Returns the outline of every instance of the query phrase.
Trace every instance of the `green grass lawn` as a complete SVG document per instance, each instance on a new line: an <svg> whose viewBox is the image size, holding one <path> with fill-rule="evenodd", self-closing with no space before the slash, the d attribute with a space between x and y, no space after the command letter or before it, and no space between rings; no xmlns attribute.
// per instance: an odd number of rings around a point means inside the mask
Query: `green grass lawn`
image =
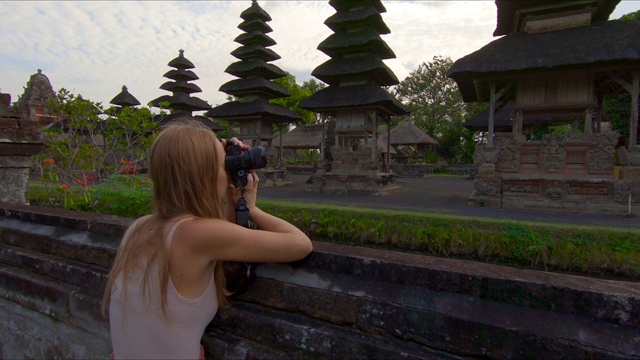
<svg viewBox="0 0 640 360"><path fill-rule="evenodd" d="M443 257L465 259L541 270L580 274L589 276L636 281L640 280L640 229L616 228L604 228L595 226L523 221L433 213L350 207L260 199L258 203L261 208L296 225L313 239L351 245L371 247ZM49 206L63 206L72 210L91 211L128 217L136 217L150 212L151 203L150 184L111 181L90 188L88 202L81 191L63 191L60 187L48 192L42 184L32 184L28 193L32 202Z"/></svg>

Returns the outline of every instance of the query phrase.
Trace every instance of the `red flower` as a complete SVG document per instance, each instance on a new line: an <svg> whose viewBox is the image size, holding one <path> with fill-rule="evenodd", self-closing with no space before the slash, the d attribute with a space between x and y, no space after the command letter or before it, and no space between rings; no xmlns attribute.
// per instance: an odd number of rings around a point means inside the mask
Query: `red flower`
<svg viewBox="0 0 640 360"><path fill-rule="evenodd" d="M51 158L47 158L49 159L44 159L41 161L41 165L44 166L50 165L54 165L56 164L56 160Z"/></svg>

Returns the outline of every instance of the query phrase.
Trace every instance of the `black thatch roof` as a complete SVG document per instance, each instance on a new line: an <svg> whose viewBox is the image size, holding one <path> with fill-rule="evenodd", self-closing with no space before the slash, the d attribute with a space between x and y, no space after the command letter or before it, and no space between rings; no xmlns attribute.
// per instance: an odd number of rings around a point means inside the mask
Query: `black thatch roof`
<svg viewBox="0 0 640 360"><path fill-rule="evenodd" d="M234 41L243 45L247 45L252 43L256 43L261 45L265 47L276 45L276 42L272 38L260 31L256 31L246 32L241 34L234 39Z"/></svg>
<svg viewBox="0 0 640 360"><path fill-rule="evenodd" d="M368 83L364 84L343 86L330 86L323 89L304 99L299 103L299 107L308 110L316 112L325 112L339 109L358 108L376 108L380 109L383 115L398 116L410 113L409 109L385 90L373 83Z"/></svg>
<svg viewBox="0 0 640 360"><path fill-rule="evenodd" d="M421 144L428 145L439 145L439 142L426 133L412 122L407 121L399 124L390 131L391 142L389 143L393 146L400 145L417 145ZM386 132L380 136L380 140L387 141L388 134Z"/></svg>
<svg viewBox="0 0 640 360"><path fill-rule="evenodd" d="M272 145L275 146L280 147L280 141L282 141L282 147L292 149L319 149L323 141L323 133L322 128L323 124L313 124L315 125L299 126L283 135L272 140Z"/></svg>
<svg viewBox="0 0 640 360"><path fill-rule="evenodd" d="M231 55L241 60L248 59L256 57L261 59L265 61L272 61L280 59L281 57L271 49L268 49L263 46L259 44L255 44L244 45L231 52Z"/></svg>
<svg viewBox="0 0 640 360"><path fill-rule="evenodd" d="M380 11L373 6L370 5L356 10L343 12L339 12L328 18L324 23L328 27L335 32L343 28L349 27L355 24L366 23L380 34L389 34L390 30L383 20L380 14Z"/></svg>
<svg viewBox="0 0 640 360"><path fill-rule="evenodd" d="M195 68L195 65L190 61L184 57L184 50L180 49L182 50L179 50L179 57L175 58L168 63L168 66L173 67L177 69L190 69Z"/></svg>
<svg viewBox="0 0 640 360"><path fill-rule="evenodd" d="M198 80L199 78L194 72L190 70L180 69L173 69L164 74L163 77L178 81L179 80L185 81L189 81Z"/></svg>
<svg viewBox="0 0 640 360"><path fill-rule="evenodd" d="M337 11L347 11L352 8L364 6L373 6L378 12L382 13L386 12L386 9L380 0L346 0L348 1L340 0L330 0L329 5L333 7Z"/></svg>
<svg viewBox="0 0 640 360"><path fill-rule="evenodd" d="M382 59L391 59L396 57L393 51L373 28L363 28L358 30L350 32L341 32L332 34L318 45L318 49L327 55L332 58L344 53L356 53L364 51L374 53Z"/></svg>
<svg viewBox="0 0 640 360"><path fill-rule="evenodd" d="M355 75L360 77L373 79L378 84L382 86L392 86L398 84L399 80L387 65L377 56L370 53L355 56L334 58L329 60L315 68L311 75L324 82L331 85L337 85L341 79L349 78Z"/></svg>
<svg viewBox="0 0 640 360"><path fill-rule="evenodd" d="M169 81L164 83L159 87L160 89L176 93L188 93L186 94L202 92L201 88L197 85L183 80L179 80L177 81Z"/></svg>
<svg viewBox="0 0 640 360"><path fill-rule="evenodd" d="M507 35L456 61L450 69L447 75L456 81L465 102L485 101L488 97L488 85L483 83L474 84L474 81L482 77L520 73L527 71L544 71L601 67L609 65L613 66L640 65L640 21L609 21L596 23L592 25L563 30L531 34L520 32ZM475 93L477 85L479 93Z"/></svg>
<svg viewBox="0 0 640 360"><path fill-rule="evenodd" d="M268 99L287 97L291 96L290 92L283 86L277 83L265 79L261 77L252 77L254 78L242 79L236 79L223 84L219 89L219 91L238 97L242 97L253 94L263 96Z"/></svg>
<svg viewBox="0 0 640 360"><path fill-rule="evenodd" d="M252 120L258 118L280 123L285 123L298 122L302 120L301 116L295 112L285 107L279 105L271 104L266 100L258 98L252 101L242 102L229 102L215 107L207 112L205 115L212 118L217 118L232 121L237 121Z"/></svg>
<svg viewBox="0 0 640 360"><path fill-rule="evenodd" d="M140 103L133 95L128 92L127 87L123 85L122 87L122 91L111 100L110 104L126 107L124 106L135 106L140 105Z"/></svg>
<svg viewBox="0 0 640 360"><path fill-rule="evenodd" d="M208 110L212 108L208 103L198 98L194 97L189 97L188 94L180 93L176 93L173 95L164 95L157 98L151 101L152 106L159 107L162 102L169 102L169 109L176 109L194 111Z"/></svg>
<svg viewBox="0 0 640 360"><path fill-rule="evenodd" d="M606 21L614 10L620 0L579 1L555 0L496 0L497 12L497 26L494 32L493 36L499 36L514 32L517 26L516 22L522 19L523 16L541 15L542 13L535 14L535 11L548 13L547 7L555 7L556 11L567 11L585 10L590 9L592 13L592 21ZM532 9L533 13L521 14L526 9Z"/></svg>
<svg viewBox="0 0 640 360"><path fill-rule="evenodd" d="M225 70L226 73L242 78L250 76L261 76L267 79L275 79L285 77L286 73L278 67L272 64L269 64L260 59L252 58L253 59L243 60L230 64Z"/></svg>

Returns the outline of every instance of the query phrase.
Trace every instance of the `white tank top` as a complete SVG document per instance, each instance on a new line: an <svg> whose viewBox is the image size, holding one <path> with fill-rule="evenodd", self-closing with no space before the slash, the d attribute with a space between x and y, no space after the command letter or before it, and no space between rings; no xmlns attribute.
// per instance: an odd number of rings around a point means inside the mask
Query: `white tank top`
<svg viewBox="0 0 640 360"><path fill-rule="evenodd" d="M144 267L129 276L127 283L126 304L124 300L122 273L116 279L111 295L109 316L111 337L115 359L200 359L200 340L206 327L216 314L219 305L213 275L204 293L196 298L185 298L178 293L170 278L167 289L167 301L168 317L163 316L161 301L156 290L159 285L158 264L152 264L148 280L151 288L143 295L140 285L144 271ZM166 238L169 247L178 225L192 218L182 218L174 224ZM128 241L127 233L122 241Z"/></svg>

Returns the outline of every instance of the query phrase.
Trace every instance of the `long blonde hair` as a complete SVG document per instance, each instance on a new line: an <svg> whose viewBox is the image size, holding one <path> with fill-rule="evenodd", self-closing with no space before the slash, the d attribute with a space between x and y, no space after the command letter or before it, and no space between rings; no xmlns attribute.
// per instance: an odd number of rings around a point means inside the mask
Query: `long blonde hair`
<svg viewBox="0 0 640 360"><path fill-rule="evenodd" d="M169 278L169 251L163 236L163 229L169 220L186 215L203 218L225 219L223 199L219 199L216 179L220 170L218 149L215 142L216 137L213 131L190 117L178 118L163 128L152 145L149 164L150 177L153 183L153 206L152 213L133 222L126 231L113 264L103 297L102 312L107 317L111 293L116 279L120 273L124 273L123 281L128 280L126 275L133 272L142 261L146 264L141 286L143 294L147 296L161 296L163 313L167 315L167 304L166 295ZM215 261L214 276L219 306L224 307L228 302L228 293L225 288L225 279L222 261ZM160 284L159 294L149 294L148 276L154 262L158 264Z"/></svg>

